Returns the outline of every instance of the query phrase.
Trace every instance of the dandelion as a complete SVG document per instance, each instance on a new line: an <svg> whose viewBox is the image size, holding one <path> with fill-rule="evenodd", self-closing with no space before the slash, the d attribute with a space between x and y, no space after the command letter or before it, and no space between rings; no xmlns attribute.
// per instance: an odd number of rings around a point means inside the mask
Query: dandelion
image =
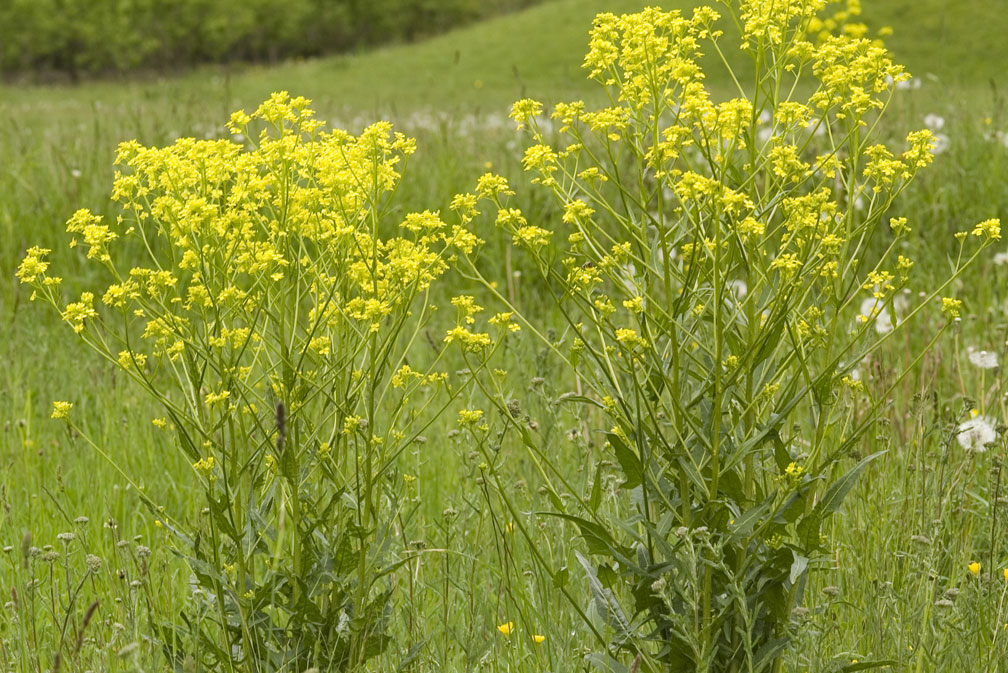
<svg viewBox="0 0 1008 673"><path fill-rule="evenodd" d="M498 631L505 636L509 636L514 629L514 623L510 621L505 623L504 623L497 626Z"/></svg>
<svg viewBox="0 0 1008 673"><path fill-rule="evenodd" d="M950 145L950 140L947 135L940 133L936 133L934 136L934 143L932 149L933 154L939 154L947 150Z"/></svg>
<svg viewBox="0 0 1008 673"><path fill-rule="evenodd" d="M968 565L968 569L974 576L978 576L982 565L978 562L974 561Z"/></svg>
<svg viewBox="0 0 1008 673"><path fill-rule="evenodd" d="M945 124L945 119L939 115L932 113L924 116L924 125L932 131L937 132L943 128Z"/></svg>
<svg viewBox="0 0 1008 673"><path fill-rule="evenodd" d="M973 365L981 369L992 369L998 367L998 357L996 353L984 350L977 351L971 348L968 350L968 358Z"/></svg>
<svg viewBox="0 0 1008 673"><path fill-rule="evenodd" d="M860 307L858 318L860 322L866 323L874 321L874 325L875 329L878 334L885 334L893 331L893 323L890 313L881 300L874 297L868 297L862 303Z"/></svg>
<svg viewBox="0 0 1008 673"><path fill-rule="evenodd" d="M997 437L993 426L985 417L978 414L958 425L957 441L966 452L981 453L986 450L986 445L995 441Z"/></svg>

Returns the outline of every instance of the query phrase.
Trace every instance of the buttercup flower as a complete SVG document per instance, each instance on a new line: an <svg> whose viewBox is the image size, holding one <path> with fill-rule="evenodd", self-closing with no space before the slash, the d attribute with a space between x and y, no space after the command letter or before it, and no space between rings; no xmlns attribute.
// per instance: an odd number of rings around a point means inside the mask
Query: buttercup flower
<svg viewBox="0 0 1008 673"><path fill-rule="evenodd" d="M514 623L510 621L503 624L498 625L497 628L504 636L509 636L514 629Z"/></svg>
<svg viewBox="0 0 1008 673"><path fill-rule="evenodd" d="M973 562L968 565L969 570L974 576L978 576L982 565L978 562Z"/></svg>

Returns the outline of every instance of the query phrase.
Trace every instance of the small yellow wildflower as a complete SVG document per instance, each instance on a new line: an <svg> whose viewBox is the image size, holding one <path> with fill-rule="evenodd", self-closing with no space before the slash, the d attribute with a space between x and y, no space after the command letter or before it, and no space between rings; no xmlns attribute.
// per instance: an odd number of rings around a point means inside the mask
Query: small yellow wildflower
<svg viewBox="0 0 1008 673"><path fill-rule="evenodd" d="M94 297L93 293L87 292L82 293L80 301L68 304L62 313L63 319L70 324L74 331L79 334L84 330L84 320L98 316L93 307L93 301Z"/></svg>
<svg viewBox="0 0 1008 673"><path fill-rule="evenodd" d="M52 419L68 419L70 411L73 405L69 402L65 401L53 401L53 408L51 416Z"/></svg>
<svg viewBox="0 0 1008 673"><path fill-rule="evenodd" d="M968 565L969 570L974 576L978 576L982 565L978 562L973 562Z"/></svg>
<svg viewBox="0 0 1008 673"><path fill-rule="evenodd" d="M540 644L544 642L545 640L545 636L540 634L534 634L532 637L533 642L536 644ZM1008 573L1008 570L1006 570L1006 573Z"/></svg>
<svg viewBox="0 0 1008 673"><path fill-rule="evenodd" d="M962 301L957 299L942 297L942 312L946 319L951 320L960 317L960 310L962 306Z"/></svg>
<svg viewBox="0 0 1008 673"><path fill-rule="evenodd" d="M476 424L483 416L483 411L479 409L463 409L458 411L458 423L462 426L471 426Z"/></svg>
<svg viewBox="0 0 1008 673"><path fill-rule="evenodd" d="M229 398L231 392L227 390L223 390L218 393L207 393L205 397L205 402L208 407L212 406Z"/></svg>
<svg viewBox="0 0 1008 673"><path fill-rule="evenodd" d="M212 470L215 464L215 460L213 456L208 456L193 463L193 468L198 471L206 471L208 472Z"/></svg>
<svg viewBox="0 0 1008 673"><path fill-rule="evenodd" d="M30 283L35 281L37 277L44 274L48 268L48 263L43 259L51 250L35 246L29 248L15 275L19 279L21 283Z"/></svg>
<svg viewBox="0 0 1008 673"><path fill-rule="evenodd" d="M989 240L999 240L1001 236L1000 219L993 218L984 221L977 224L971 234L978 237L985 237Z"/></svg>
<svg viewBox="0 0 1008 673"><path fill-rule="evenodd" d="M510 621L503 624L498 625L497 628L504 636L509 636L514 629L514 623Z"/></svg>

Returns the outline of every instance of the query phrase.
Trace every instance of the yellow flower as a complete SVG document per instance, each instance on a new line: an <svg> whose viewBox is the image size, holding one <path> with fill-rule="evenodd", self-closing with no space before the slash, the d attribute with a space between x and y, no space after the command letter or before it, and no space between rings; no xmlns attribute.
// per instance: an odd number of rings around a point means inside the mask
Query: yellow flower
<svg viewBox="0 0 1008 673"><path fill-rule="evenodd" d="M504 636L509 636L514 629L514 623L510 621L503 624L498 625L497 628Z"/></svg>
<svg viewBox="0 0 1008 673"><path fill-rule="evenodd" d="M68 419L69 413L73 405L69 402L63 401L53 401L53 408L51 416L52 419Z"/></svg>
<svg viewBox="0 0 1008 673"><path fill-rule="evenodd" d="M969 570L974 576L978 576L982 565L978 562L973 562L968 565Z"/></svg>
<svg viewBox="0 0 1008 673"><path fill-rule="evenodd" d="M542 644L545 640L545 635L535 634L532 637L533 642L536 644ZM1008 576L1008 569L1006 569L1006 576Z"/></svg>
<svg viewBox="0 0 1008 673"><path fill-rule="evenodd" d="M44 274L48 267L48 263L44 259L46 255L50 252L48 249L37 247L31 247L28 250L15 275L18 277L21 283L30 283L35 281L37 277Z"/></svg>
<svg viewBox="0 0 1008 673"><path fill-rule="evenodd" d="M1006 567L1005 569L1004 567L1003 573L1005 580L1008 581L1008 567Z"/></svg>

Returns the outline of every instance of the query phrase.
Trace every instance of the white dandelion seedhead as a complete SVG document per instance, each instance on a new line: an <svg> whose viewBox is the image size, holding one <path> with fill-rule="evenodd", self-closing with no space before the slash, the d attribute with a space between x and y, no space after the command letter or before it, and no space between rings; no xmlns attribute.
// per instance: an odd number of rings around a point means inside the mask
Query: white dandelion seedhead
<svg viewBox="0 0 1008 673"><path fill-rule="evenodd" d="M998 358L997 353L991 351L981 350L976 350L971 347L968 350L968 358L973 365L981 369L992 369L998 367Z"/></svg>
<svg viewBox="0 0 1008 673"><path fill-rule="evenodd" d="M947 150L950 145L950 140L948 136L942 133L938 133L934 134L935 140L932 150L933 154L939 154Z"/></svg>
<svg viewBox="0 0 1008 673"><path fill-rule="evenodd" d="M881 300L873 297L868 297L861 303L859 314L859 319L863 322L874 322L875 331L879 334L885 334L893 331L893 322L890 313Z"/></svg>
<svg viewBox="0 0 1008 673"><path fill-rule="evenodd" d="M945 125L945 119L939 115L932 113L924 116L924 125L933 132L939 132Z"/></svg>
<svg viewBox="0 0 1008 673"><path fill-rule="evenodd" d="M986 451L986 445L996 441L997 435L993 425L983 416L977 415L961 423L958 427L956 438L961 447L967 452L978 453Z"/></svg>

